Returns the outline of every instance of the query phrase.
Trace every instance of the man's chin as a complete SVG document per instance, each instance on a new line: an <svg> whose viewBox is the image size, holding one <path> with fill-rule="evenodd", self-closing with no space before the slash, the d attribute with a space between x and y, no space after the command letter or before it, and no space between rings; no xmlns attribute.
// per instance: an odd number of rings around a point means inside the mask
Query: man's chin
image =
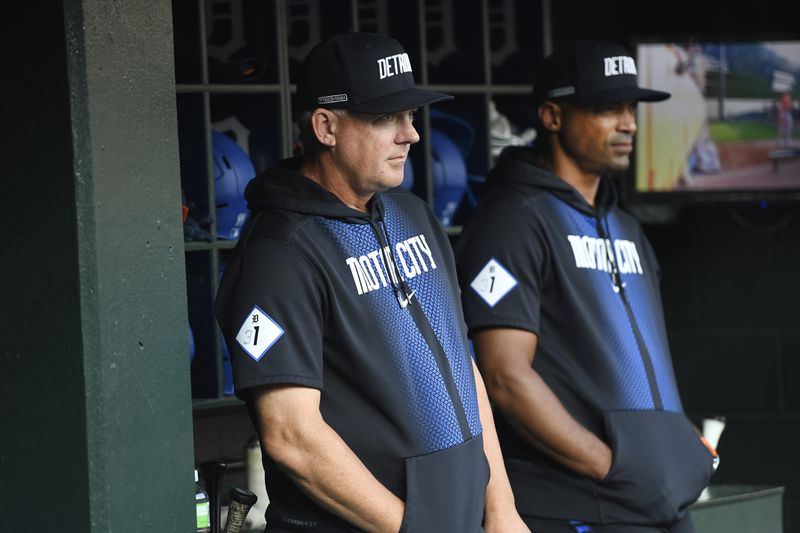
<svg viewBox="0 0 800 533"><path fill-rule="evenodd" d="M607 170L607 174L614 175L618 176L627 174L630 167L630 161L627 157L623 160L618 160L609 165Z"/></svg>
<svg viewBox="0 0 800 533"><path fill-rule="evenodd" d="M400 186L404 180L404 173L400 173L399 175L394 175L387 179L386 181L388 188L394 188Z"/></svg>

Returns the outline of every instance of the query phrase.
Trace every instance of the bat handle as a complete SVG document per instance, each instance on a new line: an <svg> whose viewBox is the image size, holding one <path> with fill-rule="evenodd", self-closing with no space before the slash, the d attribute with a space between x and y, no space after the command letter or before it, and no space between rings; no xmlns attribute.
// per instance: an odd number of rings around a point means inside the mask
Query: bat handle
<svg viewBox="0 0 800 533"><path fill-rule="evenodd" d="M226 522L223 533L239 533L244 523L246 517L250 509L256 502L258 498L253 492L241 488L235 487L229 490L230 502Z"/></svg>
<svg viewBox="0 0 800 533"><path fill-rule="evenodd" d="M227 467L226 463L218 461L209 461L201 464L200 469L206 484L206 492L208 493L210 510L211 533L220 533L220 493L222 488L223 480Z"/></svg>

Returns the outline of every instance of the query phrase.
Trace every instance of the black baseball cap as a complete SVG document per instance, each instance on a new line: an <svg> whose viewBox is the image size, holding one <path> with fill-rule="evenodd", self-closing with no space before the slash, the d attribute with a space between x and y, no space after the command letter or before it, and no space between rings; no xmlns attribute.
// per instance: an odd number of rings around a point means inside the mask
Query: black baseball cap
<svg viewBox="0 0 800 533"><path fill-rule="evenodd" d="M656 102L668 99L671 93L638 87L635 61L624 46L607 40L583 40L549 56L544 60L537 74L534 84L534 102L539 104L546 100L559 101L569 101L582 104L599 104L632 101Z"/></svg>
<svg viewBox="0 0 800 533"><path fill-rule="evenodd" d="M319 107L345 109L377 114L394 113L453 98L449 95L416 87L409 58L399 42L390 37L369 33L351 32L337 35L315 46L304 61L303 70L298 86L299 108L307 110Z"/></svg>

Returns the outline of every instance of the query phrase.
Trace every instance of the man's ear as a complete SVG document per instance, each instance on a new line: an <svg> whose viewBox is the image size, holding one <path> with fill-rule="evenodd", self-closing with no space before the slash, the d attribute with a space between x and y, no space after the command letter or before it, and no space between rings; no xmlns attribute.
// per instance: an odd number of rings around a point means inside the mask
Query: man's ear
<svg viewBox="0 0 800 533"><path fill-rule="evenodd" d="M539 120L544 127L551 132L557 132L561 129L562 119L562 109L559 105L549 101L545 101L538 109Z"/></svg>
<svg viewBox="0 0 800 533"><path fill-rule="evenodd" d="M339 116L330 110L322 108L318 108L313 111L311 118L311 126L315 136L320 143L325 146L332 147L336 145L336 135Z"/></svg>

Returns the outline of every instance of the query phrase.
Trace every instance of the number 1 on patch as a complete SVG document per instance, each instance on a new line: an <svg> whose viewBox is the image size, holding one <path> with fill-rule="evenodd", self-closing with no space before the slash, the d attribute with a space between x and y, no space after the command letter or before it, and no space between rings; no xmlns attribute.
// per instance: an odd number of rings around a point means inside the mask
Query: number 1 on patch
<svg viewBox="0 0 800 533"><path fill-rule="evenodd" d="M284 329L280 326L267 314L256 305L249 314L242 325L236 337L237 342L254 360L259 361L270 347L285 333Z"/></svg>

